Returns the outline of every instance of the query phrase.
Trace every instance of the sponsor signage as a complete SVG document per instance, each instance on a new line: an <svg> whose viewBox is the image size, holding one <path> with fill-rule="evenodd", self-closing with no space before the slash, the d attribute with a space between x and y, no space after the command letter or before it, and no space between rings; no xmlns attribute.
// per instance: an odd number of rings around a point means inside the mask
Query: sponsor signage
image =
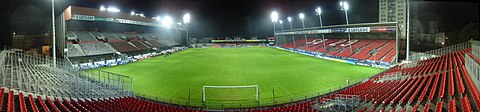
<svg viewBox="0 0 480 112"><path fill-rule="evenodd" d="M325 29L315 30L297 31L293 31L281 32L275 34L277 35L286 35L303 34L319 34L336 33L360 33L377 32L390 32L395 31L395 27L381 26L377 27L361 27L343 28L337 28Z"/></svg>
<svg viewBox="0 0 480 112"><path fill-rule="evenodd" d="M72 19L76 20L89 21L93 21L110 22L118 23L129 24L139 25L150 26L159 26L161 25L157 24L146 22L132 20L116 18L110 18L100 17L84 15L74 15L73 14Z"/></svg>
<svg viewBox="0 0 480 112"><path fill-rule="evenodd" d="M72 19L79 20L91 21L95 21L95 16L80 15L73 15Z"/></svg>
<svg viewBox="0 0 480 112"><path fill-rule="evenodd" d="M214 43L217 42L266 42L266 40L264 39L259 39L255 40L212 40L210 41Z"/></svg>
<svg viewBox="0 0 480 112"><path fill-rule="evenodd" d="M355 32L370 32L370 27L355 27L353 28L346 28L345 32L348 33L353 32L357 33Z"/></svg>

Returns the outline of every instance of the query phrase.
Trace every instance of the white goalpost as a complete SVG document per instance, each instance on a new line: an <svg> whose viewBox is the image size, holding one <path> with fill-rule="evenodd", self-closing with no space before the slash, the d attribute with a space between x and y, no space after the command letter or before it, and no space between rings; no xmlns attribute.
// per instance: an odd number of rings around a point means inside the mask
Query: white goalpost
<svg viewBox="0 0 480 112"><path fill-rule="evenodd" d="M256 93L256 101L259 101L259 97L258 93L259 93L258 85L249 85L245 86L203 86L202 91L202 101L206 101L206 91L205 93L207 87L208 88L213 88L224 89L239 88L255 88L256 90L255 95Z"/></svg>

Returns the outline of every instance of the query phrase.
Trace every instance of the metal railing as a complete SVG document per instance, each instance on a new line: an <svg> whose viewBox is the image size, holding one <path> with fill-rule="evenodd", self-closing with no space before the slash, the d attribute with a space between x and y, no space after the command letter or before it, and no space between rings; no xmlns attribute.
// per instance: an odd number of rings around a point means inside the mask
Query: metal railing
<svg viewBox="0 0 480 112"><path fill-rule="evenodd" d="M0 77L2 81L0 85L2 87L8 88L28 93L59 97L90 98L105 98L110 97L133 96L132 86L133 87L132 79L130 77L103 71L94 72L92 71L81 71L71 66L71 63L67 60L59 59L54 63L51 57L45 56L35 56L26 54L26 52L19 50L5 50L0 53Z"/></svg>
<svg viewBox="0 0 480 112"><path fill-rule="evenodd" d="M472 47L471 45L472 49L472 54L476 57L478 57L476 58L480 57L480 41L472 41Z"/></svg>
<svg viewBox="0 0 480 112"><path fill-rule="evenodd" d="M480 41L473 41L471 46L472 48L472 52L470 53L474 56L473 57L471 56L467 53L465 53L465 67L468 73L472 79L472 80L478 89L480 89L480 63L476 61L476 59L480 59Z"/></svg>
<svg viewBox="0 0 480 112"><path fill-rule="evenodd" d="M468 42L461 43L454 45L438 49L425 52L421 53L413 54L409 56L409 61L416 62L418 61L425 60L433 58L440 56L456 51L466 49L471 47L470 41L466 41Z"/></svg>

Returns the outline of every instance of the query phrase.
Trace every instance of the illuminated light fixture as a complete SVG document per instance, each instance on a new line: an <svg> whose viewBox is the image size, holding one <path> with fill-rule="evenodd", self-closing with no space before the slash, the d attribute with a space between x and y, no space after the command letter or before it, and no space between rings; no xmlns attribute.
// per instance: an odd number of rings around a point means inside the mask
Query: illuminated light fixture
<svg viewBox="0 0 480 112"><path fill-rule="evenodd" d="M158 17L153 17L154 20L161 21L161 17L157 16Z"/></svg>
<svg viewBox="0 0 480 112"><path fill-rule="evenodd" d="M278 23L283 24L283 21L281 20L278 21L280 22Z"/></svg>
<svg viewBox="0 0 480 112"><path fill-rule="evenodd" d="M303 13L300 13L299 16L299 18L303 20L305 16Z"/></svg>
<svg viewBox="0 0 480 112"><path fill-rule="evenodd" d="M164 27L170 27L171 24L173 24L173 19L169 16L167 16L163 18L161 22Z"/></svg>
<svg viewBox="0 0 480 112"><path fill-rule="evenodd" d="M106 10L106 11L111 12L120 12L120 10L114 7L108 7Z"/></svg>
<svg viewBox="0 0 480 112"><path fill-rule="evenodd" d="M182 25L182 23L181 22L177 22L177 25Z"/></svg>
<svg viewBox="0 0 480 112"><path fill-rule="evenodd" d="M100 9L100 11L105 11L107 9L103 6L101 6Z"/></svg>
<svg viewBox="0 0 480 112"><path fill-rule="evenodd" d="M343 8L340 10L348 10L349 8L349 4L345 1L341 2L340 1L340 6Z"/></svg>
<svg viewBox="0 0 480 112"><path fill-rule="evenodd" d="M278 21L279 16L277 12L275 11L274 10L271 14L272 23L273 21L274 23Z"/></svg>
<svg viewBox="0 0 480 112"><path fill-rule="evenodd" d="M191 15L190 17L190 13L189 15L188 13L184 15L183 18L183 22L186 24L190 23Z"/></svg>
<svg viewBox="0 0 480 112"><path fill-rule="evenodd" d="M135 12L132 11L130 14L131 15L135 15Z"/></svg>
<svg viewBox="0 0 480 112"><path fill-rule="evenodd" d="M315 14L320 15L322 12L320 6L319 8L318 6L315 10L315 12L318 12Z"/></svg>
<svg viewBox="0 0 480 112"><path fill-rule="evenodd" d="M292 20L292 18L291 17L287 17L288 22L291 22Z"/></svg>

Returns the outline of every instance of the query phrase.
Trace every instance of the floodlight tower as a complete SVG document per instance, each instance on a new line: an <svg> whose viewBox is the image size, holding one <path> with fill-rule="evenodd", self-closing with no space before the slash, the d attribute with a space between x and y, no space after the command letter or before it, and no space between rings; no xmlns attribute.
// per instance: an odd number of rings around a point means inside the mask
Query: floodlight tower
<svg viewBox="0 0 480 112"><path fill-rule="evenodd" d="M284 30L283 21L281 20L279 20L280 26L281 24L282 32ZM284 35L283 37L284 41L284 44L286 44L286 40Z"/></svg>
<svg viewBox="0 0 480 112"><path fill-rule="evenodd" d="M292 22L291 24L292 18L291 17L287 17L287 19L290 24L291 31L292 29L293 31Z"/></svg>
<svg viewBox="0 0 480 112"><path fill-rule="evenodd" d="M51 6L52 16L51 14L52 18L52 40L53 46L52 44L53 49L52 47L53 53L52 51L53 55L52 53L53 61L53 68L56 68L56 44L55 29L55 18L54 11L55 13L54 8L54 0L51 0L52 8Z"/></svg>
<svg viewBox="0 0 480 112"><path fill-rule="evenodd" d="M340 5L342 9L340 10L343 10L345 14L346 20L347 27L349 23L348 18L348 13L349 5L346 1L342 1L341 3L340 1ZM351 38L350 33L347 32L348 37L349 41L350 42ZM350 43L349 45L350 50L352 53L352 47Z"/></svg>
<svg viewBox="0 0 480 112"><path fill-rule="evenodd" d="M183 21L186 27L185 26L186 32L186 38L187 46L189 43L189 37L188 33L189 35L188 29L188 25L190 22L190 20L191 18L189 13L185 14L183 17Z"/></svg>
<svg viewBox="0 0 480 112"><path fill-rule="evenodd" d="M291 17L287 17L287 19L290 25L290 30L293 30L292 22L292 18ZM292 35L293 42L294 46L296 46L295 41L294 35ZM285 39L285 41L286 41L286 40Z"/></svg>
<svg viewBox="0 0 480 112"><path fill-rule="evenodd" d="M315 10L315 11L319 18L320 22L320 27L324 27L323 26L321 15L322 12L320 7L317 7ZM323 45L324 43L324 49L326 49L326 43L323 32L321 35L322 35Z"/></svg>
<svg viewBox="0 0 480 112"><path fill-rule="evenodd" d="M304 17L306 16L302 13L300 13L299 16L300 19L302 20L303 30L305 30ZM308 42L306 35L307 34L304 34L305 42L305 46L307 46L307 42Z"/></svg>
<svg viewBox="0 0 480 112"><path fill-rule="evenodd" d="M281 24L282 32L284 30L283 21L281 20L279 20L279 23Z"/></svg>
<svg viewBox="0 0 480 112"><path fill-rule="evenodd" d="M271 18L273 23L273 27L274 31L273 29L274 34L274 38L276 41L276 35L275 32L276 34L275 28L275 24L278 20L278 16L279 17L277 12L275 11L274 10L271 14Z"/></svg>

